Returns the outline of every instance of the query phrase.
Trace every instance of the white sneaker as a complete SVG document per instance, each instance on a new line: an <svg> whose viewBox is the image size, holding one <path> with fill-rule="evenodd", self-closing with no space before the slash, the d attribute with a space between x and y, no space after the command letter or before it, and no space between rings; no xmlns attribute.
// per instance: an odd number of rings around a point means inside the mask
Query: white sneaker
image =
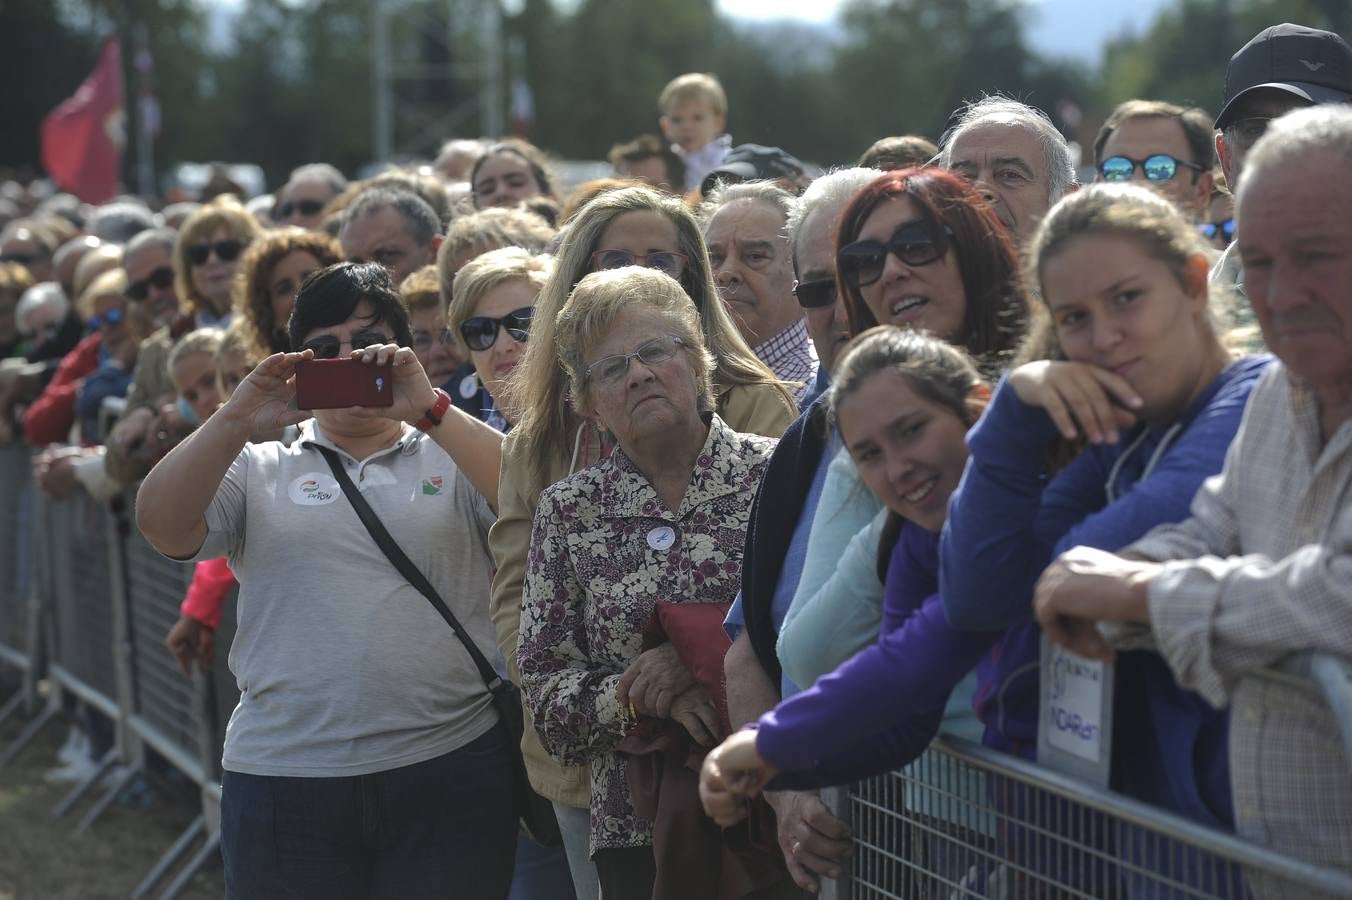
<svg viewBox="0 0 1352 900"><path fill-rule="evenodd" d="M43 776L44 780L50 783L73 783L78 782L90 776L97 768L97 764L86 757L84 760L49 770Z"/></svg>
<svg viewBox="0 0 1352 900"><path fill-rule="evenodd" d="M89 741L81 728L77 724L69 729L66 740L58 751L57 758L64 766L78 765L81 761L89 759Z"/></svg>

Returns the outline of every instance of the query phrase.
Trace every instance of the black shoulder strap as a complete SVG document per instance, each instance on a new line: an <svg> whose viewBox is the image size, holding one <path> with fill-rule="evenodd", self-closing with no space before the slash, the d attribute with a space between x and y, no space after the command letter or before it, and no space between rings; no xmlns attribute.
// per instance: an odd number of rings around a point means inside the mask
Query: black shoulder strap
<svg viewBox="0 0 1352 900"><path fill-rule="evenodd" d="M468 635L432 585L406 555L388 532L379 518L351 480L336 452L330 448L315 444L311 444L323 455L339 485L361 521L385 556L413 587L423 594L452 629L473 660L488 690L495 693L503 684L502 679Z"/></svg>

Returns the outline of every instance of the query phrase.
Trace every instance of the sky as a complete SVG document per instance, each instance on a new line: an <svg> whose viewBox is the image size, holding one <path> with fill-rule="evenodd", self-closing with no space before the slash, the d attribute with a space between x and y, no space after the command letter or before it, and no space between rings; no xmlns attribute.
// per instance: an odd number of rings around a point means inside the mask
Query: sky
<svg viewBox="0 0 1352 900"><path fill-rule="evenodd" d="M1151 23L1160 10L1172 4L1175 0L1142 0L1121 4L1105 4L1091 0L1026 0L1033 9L1029 19L1029 42L1035 49L1047 55L1071 57L1095 65L1107 40L1125 33L1139 33ZM733 17L748 20L792 19L815 23L827 23L834 18L841 4L840 0L716 0L720 10Z"/></svg>

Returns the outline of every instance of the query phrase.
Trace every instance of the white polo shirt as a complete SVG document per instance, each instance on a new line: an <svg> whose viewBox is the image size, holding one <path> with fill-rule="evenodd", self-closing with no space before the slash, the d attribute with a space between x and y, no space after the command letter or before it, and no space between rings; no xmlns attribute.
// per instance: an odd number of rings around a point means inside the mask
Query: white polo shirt
<svg viewBox="0 0 1352 900"><path fill-rule="evenodd" d="M275 442L247 445L232 464L205 516L210 533L195 560L226 556L239 581L238 628L228 659L242 695L226 732L223 765L229 771L254 775L328 777L368 774L422 762L463 746L488 731L498 721L490 699L468 653L424 596L401 577L364 528L313 443L333 447L311 419L291 447ZM349 475L402 549L433 585L490 661L498 654L488 610L492 566L486 538L494 514L446 453L423 433L408 428L395 444L359 462L340 451Z"/></svg>

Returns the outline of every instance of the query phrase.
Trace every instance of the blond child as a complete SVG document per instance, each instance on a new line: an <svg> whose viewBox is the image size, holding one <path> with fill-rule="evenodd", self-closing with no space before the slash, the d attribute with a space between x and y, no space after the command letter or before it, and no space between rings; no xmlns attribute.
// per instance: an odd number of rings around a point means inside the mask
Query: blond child
<svg viewBox="0 0 1352 900"><path fill-rule="evenodd" d="M687 73L669 82L659 96L661 130L672 145L672 151L685 162L685 190L692 190L700 186L707 175L721 164L732 144L732 137L724 132L727 115L727 100L722 86L715 75L704 73Z"/></svg>

